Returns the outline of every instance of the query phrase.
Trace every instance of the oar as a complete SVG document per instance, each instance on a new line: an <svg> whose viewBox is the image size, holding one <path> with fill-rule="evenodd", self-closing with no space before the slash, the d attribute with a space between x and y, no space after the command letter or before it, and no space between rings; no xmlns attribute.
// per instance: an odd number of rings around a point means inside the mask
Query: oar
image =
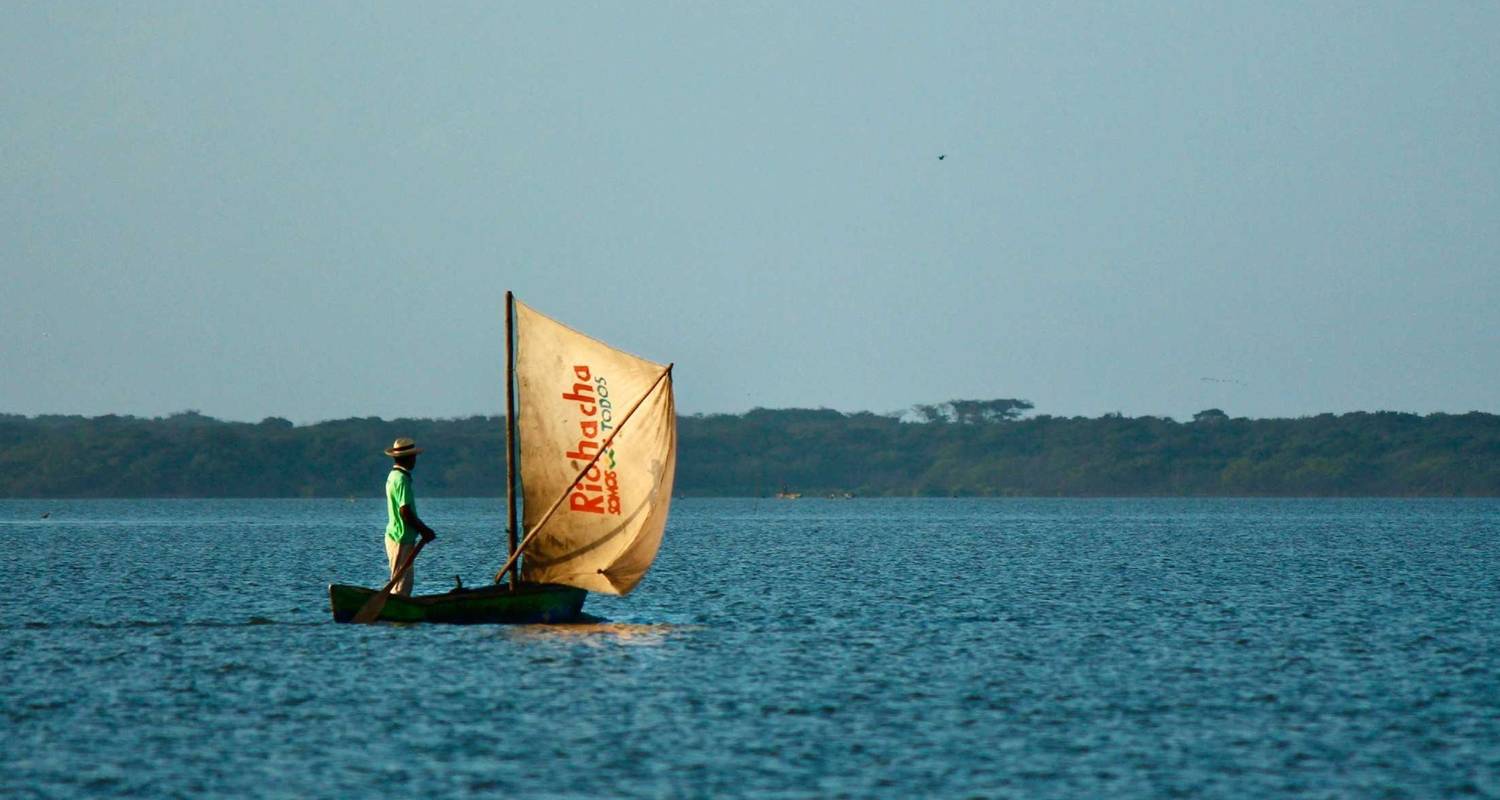
<svg viewBox="0 0 1500 800"><path fill-rule="evenodd" d="M386 604L394 588L410 569L415 558L425 545L429 539L422 539L400 563L396 572L380 592L371 597L360 609L350 622L357 624L367 624L376 620Z"/></svg>

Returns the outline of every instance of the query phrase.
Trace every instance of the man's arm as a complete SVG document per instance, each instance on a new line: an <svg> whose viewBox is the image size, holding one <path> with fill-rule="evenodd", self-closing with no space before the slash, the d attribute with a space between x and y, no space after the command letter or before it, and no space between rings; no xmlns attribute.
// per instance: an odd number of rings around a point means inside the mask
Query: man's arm
<svg viewBox="0 0 1500 800"><path fill-rule="evenodd" d="M432 529L419 519L410 505L400 505L399 512L404 524L416 530L424 541L429 541L435 537L435 533Z"/></svg>

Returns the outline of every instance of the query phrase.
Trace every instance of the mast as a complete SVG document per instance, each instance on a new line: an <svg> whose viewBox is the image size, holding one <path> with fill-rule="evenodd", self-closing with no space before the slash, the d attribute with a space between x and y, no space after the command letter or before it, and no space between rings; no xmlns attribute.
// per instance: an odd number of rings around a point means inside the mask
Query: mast
<svg viewBox="0 0 1500 800"><path fill-rule="evenodd" d="M514 393L515 377L515 358L513 310L513 293L507 290L505 301L506 369L506 438L507 490L507 562L512 564L510 572L510 584L513 590L519 583L519 559L515 558L518 545L517 535L516 482L516 409Z"/></svg>

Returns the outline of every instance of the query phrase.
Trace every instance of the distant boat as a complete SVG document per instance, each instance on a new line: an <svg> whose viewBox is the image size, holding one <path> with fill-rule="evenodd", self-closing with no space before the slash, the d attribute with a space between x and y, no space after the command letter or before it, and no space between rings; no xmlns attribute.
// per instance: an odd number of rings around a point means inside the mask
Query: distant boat
<svg viewBox="0 0 1500 800"><path fill-rule="evenodd" d="M784 489L778 492L775 496L778 499L785 499L792 500L799 499L803 496L801 492L791 492Z"/></svg>
<svg viewBox="0 0 1500 800"><path fill-rule="evenodd" d="M676 421L671 364L661 365L620 351L534 311L506 293L507 453L507 558L489 585L415 597L390 596L377 619L397 622L500 623L566 622L578 618L589 591L615 595L629 594L643 578L658 552L669 512L676 462ZM377 590L334 583L329 588L334 620L348 623ZM517 481L520 485L525 536L517 538Z"/></svg>

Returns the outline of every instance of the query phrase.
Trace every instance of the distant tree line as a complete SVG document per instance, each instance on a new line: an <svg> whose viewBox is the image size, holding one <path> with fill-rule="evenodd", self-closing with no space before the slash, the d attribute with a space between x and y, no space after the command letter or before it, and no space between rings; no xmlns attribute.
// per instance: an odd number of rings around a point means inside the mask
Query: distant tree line
<svg viewBox="0 0 1500 800"><path fill-rule="evenodd" d="M1188 421L1112 414L1098 418L1027 416L1031 403L1006 399L920 406L900 415L793 409L680 417L676 492L688 496L766 496L785 489L810 495L851 493L862 496L1500 496L1500 416L1482 413L1418 415L1392 412L1329 414L1293 419L1235 419L1213 408ZM0 497L335 497L380 495L389 461L380 451L398 436L413 436L427 449L418 473L425 496L491 496L504 494L503 418L411 419L352 418L299 426L274 416L257 423L224 422L186 411L163 418L0 415Z"/></svg>

